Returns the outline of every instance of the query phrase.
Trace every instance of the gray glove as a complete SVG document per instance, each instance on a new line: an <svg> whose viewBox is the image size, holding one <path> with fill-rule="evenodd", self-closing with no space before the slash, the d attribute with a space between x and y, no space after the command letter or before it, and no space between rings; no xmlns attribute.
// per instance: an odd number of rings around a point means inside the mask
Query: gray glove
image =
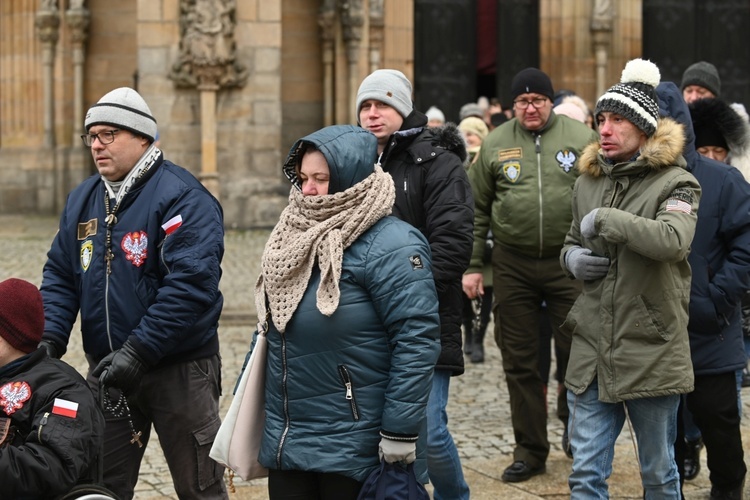
<svg viewBox="0 0 750 500"><path fill-rule="evenodd" d="M568 250L565 256L565 265L575 278L585 281L588 281L602 278L608 273L610 262L608 258L604 257L594 256L591 250L579 246L575 246Z"/></svg>
<svg viewBox="0 0 750 500"><path fill-rule="evenodd" d="M416 441L398 441L382 437L379 446L379 458L387 463L402 462L406 464L410 464L416 460Z"/></svg>
<svg viewBox="0 0 750 500"><path fill-rule="evenodd" d="M595 219L599 208L596 208L589 212L581 221L580 226L580 230L583 237L590 239L599 235L595 228Z"/></svg>

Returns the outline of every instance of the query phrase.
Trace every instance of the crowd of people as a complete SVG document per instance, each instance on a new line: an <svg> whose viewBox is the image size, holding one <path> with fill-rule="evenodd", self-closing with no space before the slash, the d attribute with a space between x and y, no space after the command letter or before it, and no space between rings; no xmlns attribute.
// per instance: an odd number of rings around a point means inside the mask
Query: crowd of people
<svg viewBox="0 0 750 500"><path fill-rule="evenodd" d="M450 379L465 372L465 361L483 363L489 324L502 357L515 441L512 462L502 472L503 482L522 482L545 472L549 454L547 392L553 351L559 390L555 411L564 428L561 445L572 462L568 480L572 499L607 498L616 438L627 421L635 436L644 499L680 499L684 482L700 474L700 451L706 450L712 499L742 499L746 470L740 430L740 388L749 384L750 294L750 122L741 104L724 102L717 68L704 60L688 67L679 83L663 82L657 65L636 58L625 65L620 79L590 106L571 90L555 90L549 75L537 68L524 68L511 80L511 107L486 98L463 105L456 125L435 105L423 113L414 108L412 83L401 71L380 68L364 78L356 94L356 125L331 125L297 140L280 169L290 183L288 203L266 243L254 295L260 324L267 338L264 427L258 460L267 470L270 499L315 498L357 499L363 484L381 462L411 464L418 480L432 483L434 500L471 498L457 448L448 428ZM113 498L132 499L152 429L157 433L179 498L228 498L223 467L208 456L220 423L221 370L218 321L224 303L220 289L224 229L221 205L190 172L167 160L159 148L157 123L145 100L132 88L118 88L104 95L86 114L82 139L99 171L70 193L44 267L41 288L15 278L0 282L0 476L13 497L54 497L81 485L98 485ZM89 368L84 378L62 360L78 317Z"/></svg>

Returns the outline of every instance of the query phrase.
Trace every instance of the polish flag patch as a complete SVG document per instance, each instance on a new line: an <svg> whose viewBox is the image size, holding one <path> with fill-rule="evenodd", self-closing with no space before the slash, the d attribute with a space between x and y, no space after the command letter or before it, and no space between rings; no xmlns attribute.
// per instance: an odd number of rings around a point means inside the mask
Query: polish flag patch
<svg viewBox="0 0 750 500"><path fill-rule="evenodd" d="M167 236L171 234L179 228L182 224L182 219L181 215L177 215L166 222L161 226L164 230Z"/></svg>
<svg viewBox="0 0 750 500"><path fill-rule="evenodd" d="M53 414L59 415L71 418L76 418L78 407L78 403L73 402L59 398L55 398L52 411Z"/></svg>

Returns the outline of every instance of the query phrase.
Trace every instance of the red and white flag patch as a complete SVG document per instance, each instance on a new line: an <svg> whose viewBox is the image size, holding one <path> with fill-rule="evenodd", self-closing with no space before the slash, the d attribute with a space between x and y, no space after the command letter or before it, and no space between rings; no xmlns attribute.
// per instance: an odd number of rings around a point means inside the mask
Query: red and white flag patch
<svg viewBox="0 0 750 500"><path fill-rule="evenodd" d="M164 230L167 236L171 234L179 228L182 224L182 218L179 214L166 222L161 226Z"/></svg>
<svg viewBox="0 0 750 500"><path fill-rule="evenodd" d="M666 211L673 211L682 212L687 214L691 214L692 212L691 208L691 204L679 199L668 199L666 205Z"/></svg>
<svg viewBox="0 0 750 500"><path fill-rule="evenodd" d="M64 399L55 398L52 411L53 414L59 415L71 418L76 418L77 414L78 407L78 403L69 401Z"/></svg>

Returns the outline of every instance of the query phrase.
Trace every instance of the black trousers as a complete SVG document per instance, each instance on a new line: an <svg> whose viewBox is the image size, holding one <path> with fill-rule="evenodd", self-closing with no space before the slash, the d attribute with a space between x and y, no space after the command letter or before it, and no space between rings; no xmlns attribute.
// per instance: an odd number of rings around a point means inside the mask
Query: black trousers
<svg viewBox="0 0 750 500"><path fill-rule="evenodd" d="M733 489L741 484L746 473L740 426L740 417L737 402L737 393L735 371L714 375L695 375L695 390L687 395L686 401L695 423L701 432L707 455L707 463L710 473L709 477L712 485L724 489Z"/></svg>
<svg viewBox="0 0 750 500"><path fill-rule="evenodd" d="M268 488L270 500L356 500L362 487L363 483L349 477L335 473L323 473L293 470L285 470L269 469Z"/></svg>

